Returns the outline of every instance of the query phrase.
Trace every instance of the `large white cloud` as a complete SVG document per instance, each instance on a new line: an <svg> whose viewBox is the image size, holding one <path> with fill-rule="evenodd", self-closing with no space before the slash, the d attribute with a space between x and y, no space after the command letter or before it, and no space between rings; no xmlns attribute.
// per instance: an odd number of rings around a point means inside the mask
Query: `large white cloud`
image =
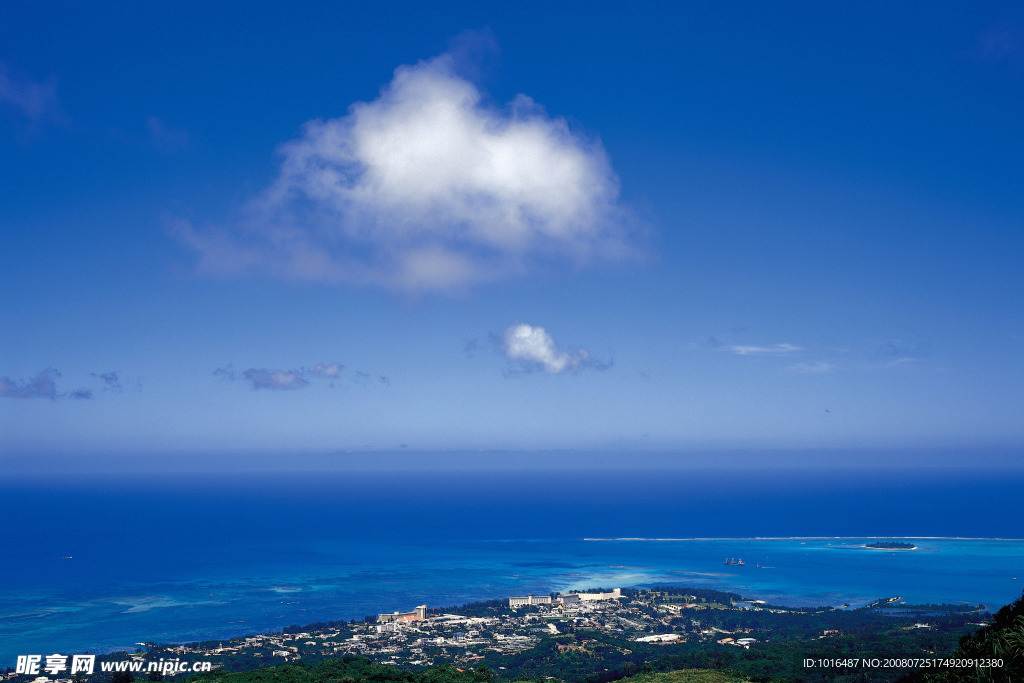
<svg viewBox="0 0 1024 683"><path fill-rule="evenodd" d="M283 161L277 180L247 204L235 221L217 226L196 227L182 221L173 228L177 235L200 254L200 268L217 273L266 272L289 278L379 285L408 290L446 289L526 272L536 264L552 262L582 264L598 260L619 260L635 253L636 223L618 203L618 180L600 143L572 131L564 119L550 116L523 94L503 108L488 105L478 87L458 74L453 56L443 55L428 61L400 67L376 100L353 104L345 117L307 122L300 137L281 146Z"/></svg>
<svg viewBox="0 0 1024 683"><path fill-rule="evenodd" d="M559 349L554 340L542 327L525 324L514 324L505 330L501 337L502 349L508 359L519 364L528 369L543 368L547 373L556 374L568 370L575 371L594 363L585 349L579 349L571 353Z"/></svg>

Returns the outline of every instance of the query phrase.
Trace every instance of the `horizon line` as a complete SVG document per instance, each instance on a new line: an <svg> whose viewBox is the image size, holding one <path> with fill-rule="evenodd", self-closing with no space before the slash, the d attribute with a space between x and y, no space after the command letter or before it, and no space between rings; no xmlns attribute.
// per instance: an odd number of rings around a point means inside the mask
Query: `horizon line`
<svg viewBox="0 0 1024 683"><path fill-rule="evenodd" d="M682 537L678 538L648 537L617 537L613 538L587 537L581 539L586 542L619 542L623 541L644 542L674 542L697 541L774 541L797 540L893 540L900 539L923 540L951 540L1024 542L1024 538L941 536L916 536L912 535L896 536L865 536L792 536L780 537L776 536L740 537Z"/></svg>

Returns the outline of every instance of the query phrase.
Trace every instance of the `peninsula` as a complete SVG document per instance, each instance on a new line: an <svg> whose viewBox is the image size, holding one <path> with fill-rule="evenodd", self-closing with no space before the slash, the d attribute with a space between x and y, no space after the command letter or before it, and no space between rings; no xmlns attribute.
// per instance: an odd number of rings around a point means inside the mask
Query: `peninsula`
<svg viewBox="0 0 1024 683"><path fill-rule="evenodd" d="M143 649L97 656L97 674L89 683L124 683L126 676L147 677L152 662L209 662L213 670L192 680L213 683L255 683L259 675L230 677L228 672L245 672L281 665L310 667L341 660L358 667L387 665L396 683L411 683L418 672L451 672L431 683L494 683L504 681L550 679L575 683L607 683L651 672L691 669L730 669L742 676L737 680L808 679L803 660L837 658L856 650L859 656L884 660L952 651L959 641L992 618L981 605L908 605L899 597L882 598L857 608L777 606L729 592L687 587L659 586L648 588L597 589L559 594L523 595L451 607L417 606L407 611L373 614L360 621L337 621L287 626L276 632L182 644L139 643ZM0 672L4 683L74 683L71 678ZM893 681L914 667L889 668L879 680ZM476 681L455 676L459 671L480 673Z"/></svg>

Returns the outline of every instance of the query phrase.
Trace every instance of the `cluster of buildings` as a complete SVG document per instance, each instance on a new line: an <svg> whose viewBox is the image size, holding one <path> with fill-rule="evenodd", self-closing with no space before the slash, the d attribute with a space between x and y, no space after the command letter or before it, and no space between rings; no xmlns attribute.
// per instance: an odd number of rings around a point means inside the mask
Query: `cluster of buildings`
<svg viewBox="0 0 1024 683"><path fill-rule="evenodd" d="M719 610L744 611L761 607L716 603L693 596L670 595L651 590L631 591L614 590L606 592L572 592L567 594L511 596L507 606L466 606L469 615L433 612L422 604L406 612L384 613L367 622L336 622L328 627L305 631L262 634L215 643L161 646L149 645L149 650L120 656L153 658L162 657L212 661L214 667L247 668L351 654L365 656L377 662L402 666L428 666L445 663L476 668L485 658L493 664L495 656L518 654L535 646L544 638L556 636L559 652L574 649L590 651L595 647L593 633L602 633L639 643L664 644L693 641L750 648L756 641L748 636L749 629L723 630ZM13 683L33 683L20 678Z"/></svg>
<svg viewBox="0 0 1024 683"><path fill-rule="evenodd" d="M424 621L427 617L427 605L421 605L408 612L400 612L396 611L392 613L379 614L377 618L377 625L384 626L389 624L394 625L418 621Z"/></svg>
<svg viewBox="0 0 1024 683"><path fill-rule="evenodd" d="M609 592L593 593L583 593L575 592L564 594L541 596L528 595L526 596L509 598L509 607L513 609L521 607L540 605L549 605L553 604L564 605L576 604L580 602L593 602L618 599L623 597L620 587Z"/></svg>

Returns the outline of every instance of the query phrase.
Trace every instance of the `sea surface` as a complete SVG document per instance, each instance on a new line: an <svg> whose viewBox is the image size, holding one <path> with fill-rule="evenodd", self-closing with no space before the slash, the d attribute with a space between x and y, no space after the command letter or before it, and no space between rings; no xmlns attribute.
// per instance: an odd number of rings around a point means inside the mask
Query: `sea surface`
<svg viewBox="0 0 1024 683"><path fill-rule="evenodd" d="M0 478L0 668L14 665L16 655L108 651L144 642L189 642L278 630L287 625L355 618L427 604L435 608L528 593L668 584L734 591L748 598L790 605L856 605L896 595L911 603L982 603L994 609L1019 597L1024 589L1024 551L1023 474L1007 470L986 473L843 470L649 470L547 471L359 471L322 473L27 476ZM860 547L874 537L910 540L919 547L913 551L868 550ZM745 565L726 565L726 558L743 558Z"/></svg>

